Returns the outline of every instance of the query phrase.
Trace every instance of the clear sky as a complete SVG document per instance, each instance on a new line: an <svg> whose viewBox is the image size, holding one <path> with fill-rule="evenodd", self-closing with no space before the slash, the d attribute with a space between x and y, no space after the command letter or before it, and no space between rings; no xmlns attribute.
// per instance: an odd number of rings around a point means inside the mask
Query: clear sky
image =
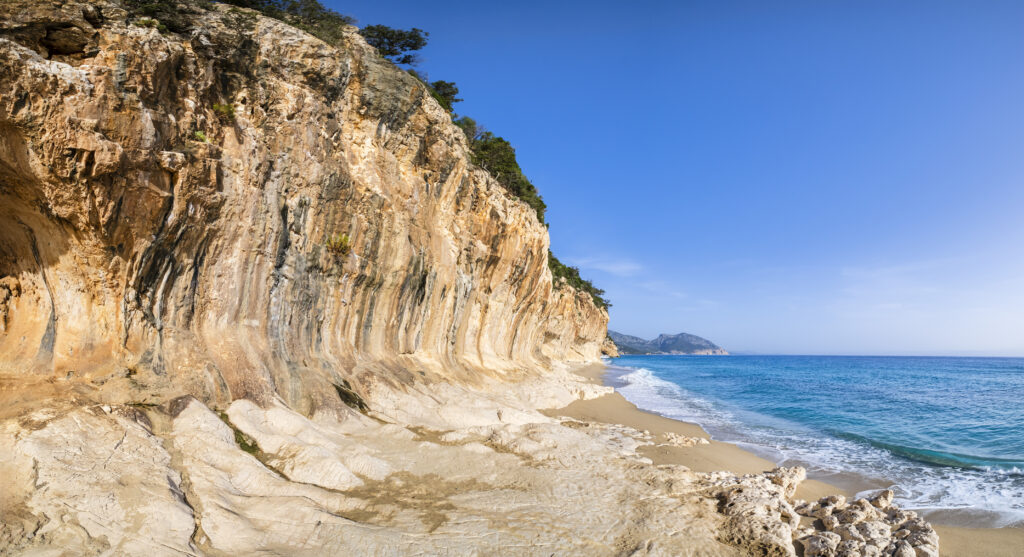
<svg viewBox="0 0 1024 557"><path fill-rule="evenodd" d="M455 107L513 143L524 170L547 201L553 251L609 293L612 329L645 337L684 331L704 336L731 350L763 353L1024 355L1024 1L795 1L531 2L328 0L324 3L365 23L422 28L432 33L420 67L433 79L455 80L465 101Z"/></svg>

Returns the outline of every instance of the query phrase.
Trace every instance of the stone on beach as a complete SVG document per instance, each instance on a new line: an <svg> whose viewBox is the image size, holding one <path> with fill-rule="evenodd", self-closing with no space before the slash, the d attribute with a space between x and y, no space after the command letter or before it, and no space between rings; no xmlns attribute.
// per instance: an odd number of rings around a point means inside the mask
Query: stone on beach
<svg viewBox="0 0 1024 557"><path fill-rule="evenodd" d="M826 496L815 502L791 501L798 485L807 476L803 468L778 468L766 473L740 476L721 473L709 475L713 486L709 492L719 500L719 510L728 517L721 534L723 540L737 545L756 555L795 555L794 542L799 543L805 555L828 557L871 555L887 556L910 549L923 556L938 555L938 537L928 523L892 506L893 493L887 490L868 499L857 499L849 503L842 495ZM821 526L799 527L799 515L820 519L814 523Z"/></svg>
<svg viewBox="0 0 1024 557"><path fill-rule="evenodd" d="M886 509L890 507L893 501L895 495L892 490L887 489L879 492L868 499L872 505L880 509Z"/></svg>
<svg viewBox="0 0 1024 557"><path fill-rule="evenodd" d="M813 546L814 555L833 556L877 555L881 556L902 555L937 556L939 544L938 536L931 525L917 517L915 513L899 509L892 504L894 493L890 490L884 490L866 499L861 498L848 503L843 496L827 496L814 503L804 503L795 508L803 516L818 518L825 532L799 538L806 551L809 546ZM819 538L825 534L831 534L828 540L841 540L835 547Z"/></svg>
<svg viewBox="0 0 1024 557"><path fill-rule="evenodd" d="M668 432L664 434L666 445L680 447L693 447L699 445L708 445L709 441L702 437L691 437L685 436L672 432Z"/></svg>
<svg viewBox="0 0 1024 557"><path fill-rule="evenodd" d="M797 486L807 475L802 467L789 468L778 468L766 473L741 476L725 473L713 473L708 476L712 485L708 493L717 498L719 511L728 517L721 533L721 540L737 545L754 554L772 556L795 556L793 540L794 530L799 524L799 517L789 500L795 492Z"/></svg>

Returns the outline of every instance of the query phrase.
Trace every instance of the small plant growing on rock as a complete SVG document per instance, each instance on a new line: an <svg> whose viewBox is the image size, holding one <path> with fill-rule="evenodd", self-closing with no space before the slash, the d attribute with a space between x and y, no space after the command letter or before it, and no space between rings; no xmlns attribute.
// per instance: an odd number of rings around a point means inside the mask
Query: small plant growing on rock
<svg viewBox="0 0 1024 557"><path fill-rule="evenodd" d="M209 142L208 141L208 138L204 132L198 130L194 132L194 138L198 141L205 143Z"/></svg>
<svg viewBox="0 0 1024 557"><path fill-rule="evenodd" d="M223 422L233 431L235 440L240 449L262 461L259 457L262 456L257 442L249 436L239 430L230 420L226 413L218 411L218 415Z"/></svg>
<svg viewBox="0 0 1024 557"><path fill-rule="evenodd" d="M152 28L156 28L160 33L164 33L168 30L167 26L155 19L151 18L141 18L133 22L135 25L143 27Z"/></svg>
<svg viewBox="0 0 1024 557"><path fill-rule="evenodd" d="M224 123L230 123L234 121L235 117L235 110L233 105L229 104L225 104L215 103L212 107L218 118Z"/></svg>
<svg viewBox="0 0 1024 557"><path fill-rule="evenodd" d="M354 391L350 383L346 380L342 380L341 384L334 384L337 393L342 402L348 406L364 414L370 409L362 397Z"/></svg>
<svg viewBox="0 0 1024 557"><path fill-rule="evenodd" d="M326 245L328 252L339 258L347 256L351 250L351 240L349 236L345 234L336 234L328 238Z"/></svg>

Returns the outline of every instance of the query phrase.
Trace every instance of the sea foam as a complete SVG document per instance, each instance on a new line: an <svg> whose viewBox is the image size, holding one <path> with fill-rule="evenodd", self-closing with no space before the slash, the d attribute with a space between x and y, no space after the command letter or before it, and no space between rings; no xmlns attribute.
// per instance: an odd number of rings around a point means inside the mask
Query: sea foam
<svg viewBox="0 0 1024 557"><path fill-rule="evenodd" d="M891 487L897 494L897 501L905 508L919 510L932 520L968 526L998 527L1024 524L1024 477L1017 466L958 466L938 464L922 450L875 441L867 436L844 430L843 420L851 419L841 414L836 420L800 421L789 416L804 416L799 407L788 408L777 402L771 408L783 407L787 410L774 415L742 407L743 397L731 400L725 397L733 393L747 393L751 385L725 385L718 396L695 392L687 388L688 382L706 386L722 383L706 360L722 361L727 358L647 357L633 356L612 361L607 379L623 396L641 408L672 418L702 425L714 439L735 443L779 464L806 466L811 476L854 489ZM673 373L674 367L695 365L684 374ZM803 403L808 403L825 393L804 395ZM783 396L778 393L765 392L762 396ZM914 438L913 432L908 430L908 438ZM734 374L740 382L742 374Z"/></svg>

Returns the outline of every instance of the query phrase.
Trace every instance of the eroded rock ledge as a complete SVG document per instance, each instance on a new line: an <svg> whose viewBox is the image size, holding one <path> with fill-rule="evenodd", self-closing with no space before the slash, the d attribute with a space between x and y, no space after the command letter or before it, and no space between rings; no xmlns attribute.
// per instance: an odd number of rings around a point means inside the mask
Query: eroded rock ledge
<svg viewBox="0 0 1024 557"><path fill-rule="evenodd" d="M727 517L721 536L723 540L744 548L754 555L794 557L798 547L804 557L856 557L861 556L938 557L939 539L932 527L913 512L900 509L892 504L894 493L887 489L867 499L858 499L848 504L844 496L837 495L825 497L815 503L792 499L797 487L806 477L805 469L798 467L777 469L758 475L737 476L724 472L710 474L707 479L712 485L708 493L718 499L720 511Z"/></svg>
<svg viewBox="0 0 1024 557"><path fill-rule="evenodd" d="M458 411L437 415L429 427L390 420L381 414L337 420L332 413L310 419L279 403L264 407L239 399L218 414L190 395L162 405L45 407L0 425L0 473L5 479L0 546L5 553L21 554L58 546L84 553L173 555L226 554L311 555L501 554L518 555L724 555L807 556L937 556L938 540L928 523L891 505L891 491L847 504L841 496L810 503L792 500L804 470L784 467L757 475L699 474L680 466L653 466L637 449L655 442L651 434L623 426L546 418L530 408L544 391L552 402L565 395L566 383L535 381L494 391L433 392L417 395L455 410L470 396L478 410L470 419ZM575 396L595 396L605 391L590 384Z"/></svg>

